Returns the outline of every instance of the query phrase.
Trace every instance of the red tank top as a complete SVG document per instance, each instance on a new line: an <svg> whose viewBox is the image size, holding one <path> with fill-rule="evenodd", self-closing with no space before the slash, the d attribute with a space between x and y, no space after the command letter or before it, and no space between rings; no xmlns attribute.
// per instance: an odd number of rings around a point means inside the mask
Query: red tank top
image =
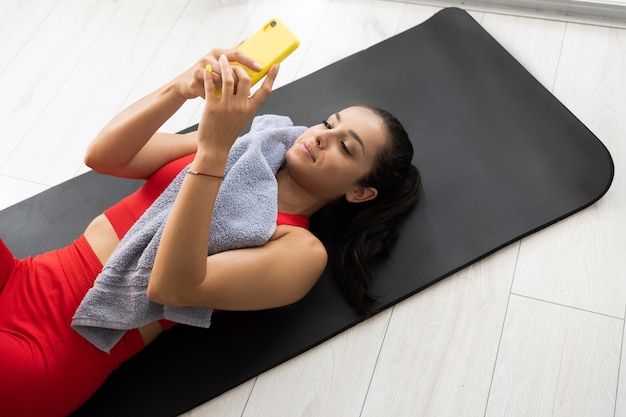
<svg viewBox="0 0 626 417"><path fill-rule="evenodd" d="M156 172L135 192L103 212L113 227L119 239L121 239L148 208L152 203L165 189L181 170L189 164L194 159L194 154L192 154L171 162L161 168ZM308 229L309 224L309 220L307 216L279 212L277 218L277 225L291 225Z"/></svg>

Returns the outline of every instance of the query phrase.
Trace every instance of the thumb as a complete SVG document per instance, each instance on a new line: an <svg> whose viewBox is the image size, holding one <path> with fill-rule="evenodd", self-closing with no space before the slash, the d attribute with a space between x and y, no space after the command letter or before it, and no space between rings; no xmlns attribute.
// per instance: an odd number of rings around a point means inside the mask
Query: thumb
<svg viewBox="0 0 626 417"><path fill-rule="evenodd" d="M266 76L260 88L253 94L251 98L254 102L257 107L271 94L274 82L277 76L281 64L276 64L271 67Z"/></svg>

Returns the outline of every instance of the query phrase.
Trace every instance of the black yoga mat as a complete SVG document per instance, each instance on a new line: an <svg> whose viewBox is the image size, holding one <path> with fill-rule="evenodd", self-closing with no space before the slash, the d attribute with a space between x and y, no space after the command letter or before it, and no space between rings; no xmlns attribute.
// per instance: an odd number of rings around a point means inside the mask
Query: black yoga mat
<svg viewBox="0 0 626 417"><path fill-rule="evenodd" d="M402 235L390 258L376 268L377 292L381 297L379 309L384 309L513 242L592 204L606 192L613 179L613 161L603 144L465 12L455 8L443 10L424 23L275 91L259 112L290 115L296 124L312 124L348 105L365 103L387 109L399 117L410 133L416 150L415 162L423 173L423 200L404 225ZM307 297L296 305L269 311L244 313L222 312L215 316L213 327L206 331L182 326L170 330L115 372L89 402L76 412L75 416L166 416L180 414L326 340L362 320L347 306L328 271ZM137 182L115 179L88 173L0 212L0 234L17 256L34 254L66 244L76 237L91 218L138 186Z"/></svg>

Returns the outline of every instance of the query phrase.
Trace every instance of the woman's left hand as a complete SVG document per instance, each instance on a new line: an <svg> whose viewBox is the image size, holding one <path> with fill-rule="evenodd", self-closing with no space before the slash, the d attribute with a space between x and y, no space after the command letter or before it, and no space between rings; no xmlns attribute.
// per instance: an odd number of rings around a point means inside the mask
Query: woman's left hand
<svg viewBox="0 0 626 417"><path fill-rule="evenodd" d="M212 66L213 70L212 72L213 80L216 85L221 86L222 81L221 76L221 71L219 63L219 57L224 54L230 62L235 62L256 71L260 70L261 66L250 57L237 49L233 49L214 48L210 52L203 56L193 65L174 79L173 84L180 95L186 99L193 99L197 97L205 98L205 83L204 79L205 68L207 64Z"/></svg>

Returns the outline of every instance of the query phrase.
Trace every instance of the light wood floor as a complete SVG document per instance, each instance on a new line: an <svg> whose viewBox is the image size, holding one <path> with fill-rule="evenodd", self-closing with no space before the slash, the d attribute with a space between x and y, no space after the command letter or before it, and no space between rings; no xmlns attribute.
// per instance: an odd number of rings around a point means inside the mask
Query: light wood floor
<svg viewBox="0 0 626 417"><path fill-rule="evenodd" d="M622 366L626 296L626 147L626 30L615 28L476 12L471 15L607 145L617 165L613 186L601 201L580 213L508 247L335 338L185 414L191 416L484 416L493 417L516 416L610 417L626 416L626 366ZM2 0L0 10L0 208L6 207L85 171L81 157L89 141L115 112L188 67L212 46L229 46L244 38L271 17L280 17L296 30L303 44L282 66L280 86L428 19L438 8L379 0L178 0ZM196 122L200 101L187 104L164 128L173 132Z"/></svg>

